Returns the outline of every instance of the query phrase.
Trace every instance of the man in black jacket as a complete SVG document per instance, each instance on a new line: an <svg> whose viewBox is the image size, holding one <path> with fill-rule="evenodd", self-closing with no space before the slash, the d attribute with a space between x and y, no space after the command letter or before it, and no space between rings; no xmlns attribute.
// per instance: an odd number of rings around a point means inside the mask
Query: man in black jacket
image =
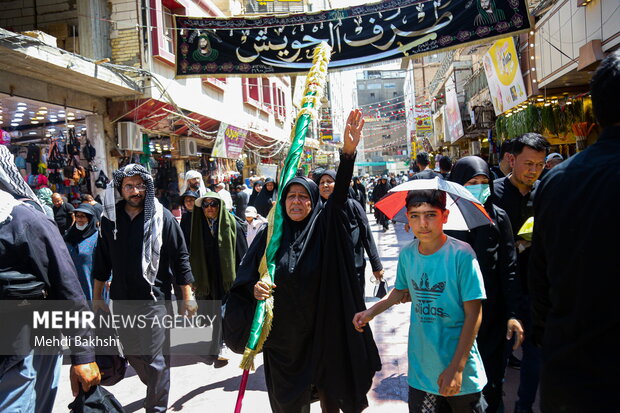
<svg viewBox="0 0 620 413"><path fill-rule="evenodd" d="M145 302L161 302L171 299L171 282L173 278L182 290L183 301L179 314L192 315L197 309L192 300L191 284L194 280L189 263L189 257L181 229L170 211L162 207L155 197L152 177L142 165L130 164L114 172L113 182L106 190L104 201L104 213L101 223L101 238L97 245L92 272L95 279L94 293L95 309L102 307L101 300L104 285L114 273L109 296L115 301L138 300ZM149 332L144 329L120 329L119 333L127 359L148 389L144 407L148 413L166 411L170 386L169 330L152 328ZM160 306L143 306L144 312L139 313L150 320L161 317L169 310ZM121 193L123 200L114 205L114 189ZM135 312L135 307L124 309ZM145 340L144 333L152 335Z"/></svg>
<svg viewBox="0 0 620 413"><path fill-rule="evenodd" d="M541 379L541 412L546 413L608 412L617 409L616 371L617 335L620 328L620 322L612 304L618 300L617 256L620 249L617 233L620 228L617 206L620 201L620 176L618 168L620 149L620 55L616 51L603 61L594 75L591 84L592 105L596 117L603 130L595 144L552 169L539 185L534 204L535 227L529 276L536 339L542 340L543 364Z"/></svg>
<svg viewBox="0 0 620 413"><path fill-rule="evenodd" d="M523 344L523 357L521 362L520 381L515 413L531 413L533 404L535 400L540 372L540 351L533 343L531 335L532 327L531 323L529 298L526 285L527 265L531 248L530 242L517 235L520 229L527 219L533 215L532 194L538 184L538 179L544 167L546 154L549 144L545 138L535 133L526 133L512 141L512 156L510 160L512 168L512 174L494 181L493 188L492 202L506 212L510 220L517 250L518 276L521 280L522 296L518 318L522 320L525 333L525 340Z"/></svg>
<svg viewBox="0 0 620 413"><path fill-rule="evenodd" d="M48 298L63 301L66 310L88 311L88 307L71 258L54 222L47 218L39 201L20 175L12 155L6 146L0 145L0 270L2 277L0 298L4 310L13 310L10 303L17 303L24 309L8 314L2 313L4 345L0 357L0 412L27 411L46 412L52 410L59 382L62 355L56 346L36 346L34 325L20 322L20 315L31 321L33 316L27 313L28 309L21 300L15 300L16 294L23 298L23 288L11 288L12 281L17 277L24 275L34 276L37 287L29 289L31 302L45 297L39 283L44 283ZM78 345L73 341L71 346L71 368L70 379L74 397L78 392L80 385L85 392L93 385L97 385L101 378L92 346ZM86 328L62 329L66 337L92 338L90 329ZM24 287L18 283L12 287Z"/></svg>

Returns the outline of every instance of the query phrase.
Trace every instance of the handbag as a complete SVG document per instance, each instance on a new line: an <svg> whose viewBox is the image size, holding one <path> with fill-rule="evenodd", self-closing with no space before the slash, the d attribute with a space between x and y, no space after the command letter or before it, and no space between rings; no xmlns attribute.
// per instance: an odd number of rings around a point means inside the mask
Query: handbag
<svg viewBox="0 0 620 413"><path fill-rule="evenodd" d="M99 367L101 374L101 380L100 384L103 386L111 386L116 384L122 380L125 376L128 363L127 359L123 355L121 350L117 346L113 352L109 347L95 347L95 360ZM96 335L103 338L110 337L119 338L116 328L110 326L106 326L101 322L96 330ZM110 316L98 311L95 318L100 321L100 318Z"/></svg>
<svg viewBox="0 0 620 413"><path fill-rule="evenodd" d="M100 386L92 386L86 394L79 385L80 388L78 396L76 398L68 407L71 413L120 413L125 411L121 403L107 390Z"/></svg>
<svg viewBox="0 0 620 413"><path fill-rule="evenodd" d="M389 288L388 283L383 279L382 278L378 285L375 286L374 291L374 296L380 299L381 299L387 295Z"/></svg>
<svg viewBox="0 0 620 413"><path fill-rule="evenodd" d="M47 287L44 281L39 280L34 274L21 273L17 271L10 270L0 272L0 299L5 300L43 299L47 297Z"/></svg>

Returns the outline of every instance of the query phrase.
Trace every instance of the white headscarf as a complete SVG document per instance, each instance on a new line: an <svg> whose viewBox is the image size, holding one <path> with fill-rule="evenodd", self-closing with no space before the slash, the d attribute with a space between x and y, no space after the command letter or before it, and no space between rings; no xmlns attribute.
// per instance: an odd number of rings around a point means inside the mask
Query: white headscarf
<svg viewBox="0 0 620 413"><path fill-rule="evenodd" d="M206 187L203 180L202 174L200 172L193 170L189 170L191 171L186 172L184 179L184 184L180 192L183 195L188 189L188 179L199 178L199 183L200 185L198 193L199 197L205 196L207 192L210 192Z"/></svg>

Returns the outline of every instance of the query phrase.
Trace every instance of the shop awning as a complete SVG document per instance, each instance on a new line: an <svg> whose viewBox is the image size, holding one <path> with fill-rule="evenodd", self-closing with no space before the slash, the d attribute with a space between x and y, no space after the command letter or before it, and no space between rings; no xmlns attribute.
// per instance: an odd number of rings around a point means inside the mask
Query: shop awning
<svg viewBox="0 0 620 413"><path fill-rule="evenodd" d="M116 97L138 95L142 93L138 84L121 72L104 64L97 64L86 58L46 44L37 39L16 33L0 28L0 70L22 76L39 80L80 92L99 97Z"/></svg>
<svg viewBox="0 0 620 413"><path fill-rule="evenodd" d="M112 121L130 121L138 124L145 129L149 131L178 135L187 135L189 130L188 123L190 122L202 130L208 133L213 132L213 139L219 127L220 121L194 112L184 111L180 114L171 104L154 99L136 99L131 101L111 102L108 106L108 112Z"/></svg>
<svg viewBox="0 0 620 413"><path fill-rule="evenodd" d="M188 124L192 123L215 140L221 121L198 113L179 109L168 103L149 98L124 101L108 102L108 112L113 122L122 121L130 121L136 123L146 130L156 133L179 135L188 135L190 131ZM246 139L246 146L252 150L263 153L272 153L280 147L280 141L264 134L250 130Z"/></svg>

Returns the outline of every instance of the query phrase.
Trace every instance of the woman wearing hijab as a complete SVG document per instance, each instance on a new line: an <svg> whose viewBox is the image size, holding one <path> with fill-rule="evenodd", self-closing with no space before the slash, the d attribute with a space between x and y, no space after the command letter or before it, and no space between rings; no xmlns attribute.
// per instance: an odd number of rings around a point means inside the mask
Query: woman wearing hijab
<svg viewBox="0 0 620 413"><path fill-rule="evenodd" d="M196 192L189 190L182 194L180 198L180 202L184 207L185 211L181 217L180 225L183 233L185 242L189 251L191 229L192 213L196 199L200 197Z"/></svg>
<svg viewBox="0 0 620 413"><path fill-rule="evenodd" d="M256 199L262 190L264 186L264 182L261 180L257 181L253 184L253 189L248 201L248 206L255 206Z"/></svg>
<svg viewBox="0 0 620 413"><path fill-rule="evenodd" d="M358 177L354 177L353 180L353 186L352 186L354 194L354 198L359 202L364 210L365 212L367 200L366 189L364 185L362 183L360 178Z"/></svg>
<svg viewBox="0 0 620 413"><path fill-rule="evenodd" d="M195 210L192 214L190 245L190 263L195 280L194 285L197 297L210 300L224 300L234 281L236 276L237 269L247 249L247 244L245 234L241 225L226 208L224 202L217 192L209 192L204 196L195 201Z"/></svg>
<svg viewBox="0 0 620 413"><path fill-rule="evenodd" d="M387 195L392 186L388 183L388 179L387 175L383 175L380 179L378 183L373 190L373 201L375 204L381 200L385 195ZM375 208L374 214L378 224L383 226L383 232L386 232L389 227L389 221L385 215L379 210Z"/></svg>
<svg viewBox="0 0 620 413"><path fill-rule="evenodd" d="M65 235L64 239L78 274L78 278L87 300L92 300L93 294L93 285L92 268L94 252L97 244L98 237L96 212L92 206L88 204L82 204L74 210L75 222L69 229Z"/></svg>
<svg viewBox="0 0 620 413"><path fill-rule="evenodd" d="M348 197L344 210L347 216L347 231L350 236L352 242L355 260L355 265L357 277L361 288L362 297L364 297L365 285L365 275L366 261L364 255L365 250L371 263L373 273L377 281L381 279L384 272L366 214L361 204L351 197ZM315 177L319 184L319 189L322 202L326 202L334 190L336 178L336 172L332 170L325 170Z"/></svg>
<svg viewBox="0 0 620 413"><path fill-rule="evenodd" d="M494 224L476 228L469 231L446 231L447 234L470 244L476 253L483 276L487 299L483 301L483 316L481 325L476 339L488 379L488 383L482 391L489 406L487 412L496 413L502 404L502 392L503 380L509 352L507 340L516 334L514 349L518 348L523 339L523 329L521 323L516 319L520 289L520 285L516 277L517 258L510 221L505 211L492 203L490 199L493 181L489 167L484 160L476 156L467 156L457 161L450 174L449 180L465 186L484 206Z"/></svg>
<svg viewBox="0 0 620 413"><path fill-rule="evenodd" d="M44 187L37 190L36 194L46 214L49 218L54 219L53 206L52 198L53 192L48 187Z"/></svg>
<svg viewBox="0 0 620 413"><path fill-rule="evenodd" d="M349 117L346 126L343 152L333 195L322 206L317 185L306 177L295 177L286 184L278 201L283 212L280 246L276 254L273 291L274 303L273 325L264 346L265 377L272 410L277 413L309 412L313 386L317 388L323 412L360 411L367 406L366 392L370 389L374 372L381 368L378 353L371 335L355 336L348 317L355 308L364 308L355 273L352 250L344 222L349 219L343 213L363 122L360 111L353 111ZM246 299L264 300L270 296L272 287L259 280L258 267L267 245L267 231L263 230L255 239L244 259L231 293ZM229 320L225 320L225 325L236 326ZM226 316L230 316L228 306Z"/></svg>
<svg viewBox="0 0 620 413"><path fill-rule="evenodd" d="M265 180L265 184L260 192L257 196L254 206L259 214L264 217L267 217L272 207L276 197L276 184L272 178L268 178Z"/></svg>

